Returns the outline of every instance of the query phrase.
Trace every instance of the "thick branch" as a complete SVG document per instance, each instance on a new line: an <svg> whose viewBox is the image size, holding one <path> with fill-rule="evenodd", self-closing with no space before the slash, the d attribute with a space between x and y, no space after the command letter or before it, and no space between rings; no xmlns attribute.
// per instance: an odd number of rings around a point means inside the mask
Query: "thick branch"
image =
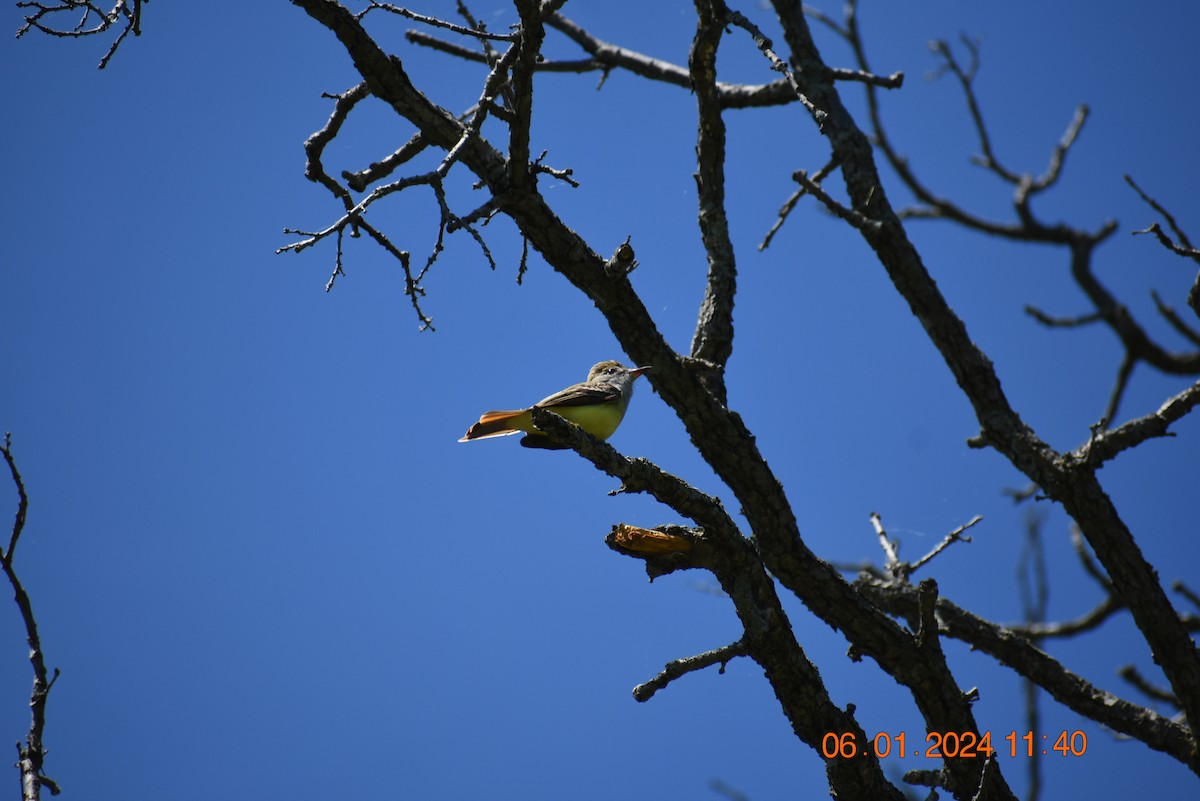
<svg viewBox="0 0 1200 801"><path fill-rule="evenodd" d="M537 190L516 192L506 185L505 159L485 142L473 137L463 149L461 160L493 191L497 209L509 215L544 259L596 304L631 359L656 368L650 378L659 394L678 413L701 454L739 498L760 551L770 570L818 616L845 632L861 653L868 654L912 691L930 726L945 731L977 730L968 701L939 655L918 652L912 637L866 601L802 543L788 499L739 416L706 386L701 368L671 351L623 272L605 269L605 260L554 214ZM1007 403L990 362L972 343L963 325L944 302L891 209L876 174L869 143L846 113L833 87L833 79L809 40L799 4L779 1L778 6L798 76L818 122L841 162L854 212L872 222L861 229L975 407L985 437L1046 491L1063 498L1071 489L1053 451L1030 431ZM337 34L374 93L419 127L438 147L451 148L461 135L461 124L415 91L398 60L388 58L340 6L327 0L293 0ZM1170 606L1142 585L1152 573L1142 560L1116 583L1128 601L1128 591L1144 592L1141 614L1168 615ZM1180 665L1179 640L1166 630L1150 640L1159 659L1175 662L1173 684L1191 679L1190 667ZM947 766L963 787L980 787L983 766L971 760L950 760ZM1114 536L1129 537L1112 509L1103 509L1102 520L1079 515L1085 532L1105 523L1121 528ZM1012 797L1002 780L987 782L985 798ZM1080 502L1094 500L1085 491Z"/></svg>
<svg viewBox="0 0 1200 801"><path fill-rule="evenodd" d="M541 59L540 52L545 33L541 23L541 16L538 0L517 0L516 4L521 20L520 33L513 63L511 83L514 106L513 110L514 120L510 127L508 162L508 182L513 191L528 192L535 190L536 174L531 168L530 133L532 122L533 96L533 74L537 64Z"/></svg>
<svg viewBox="0 0 1200 801"><path fill-rule="evenodd" d="M936 611L942 634L962 641L991 656L1042 688L1060 703L1086 717L1139 740L1156 750L1169 754L1185 764L1190 762L1195 744L1188 727L1097 688L1039 649L1022 635L972 614L942 597L937 600ZM884 582L867 577L856 583L882 607L915 623L919 614L919 593L913 586L896 582Z"/></svg>
<svg viewBox="0 0 1200 801"><path fill-rule="evenodd" d="M716 55L724 29L727 12L723 3L697 0L698 23L689 61L691 80L697 102L698 120L696 180L699 206L698 221L708 263L707 283L691 347L691 356L713 366L715 375L711 376L714 392L724 399L723 373L733 347L733 315L737 268L725 208L725 150L726 134L716 82Z"/></svg>
<svg viewBox="0 0 1200 801"><path fill-rule="evenodd" d="M983 432L979 441L994 447L1073 516L1113 580L1116 589L1131 610L1191 721L1200 723L1200 660L1189 636L1133 538L1090 469L1075 469L1036 436L1011 406L989 359L979 350L929 274L892 208L878 175L871 144L847 112L832 82L818 80L823 66L798 3L787 0L774 0L798 74L805 80L804 92L818 111L813 115L839 159L853 208L879 224L858 228L926 331L972 405ZM1073 247L1077 259L1086 256L1095 242ZM954 772L967 766L953 760L947 767ZM1193 757L1192 768L1200 771L1200 757ZM966 775L960 785L975 785ZM768 566L783 577L768 557Z"/></svg>
<svg viewBox="0 0 1200 801"><path fill-rule="evenodd" d="M680 556L687 560L684 566L710 569L733 603L745 632L738 645L761 666L797 736L819 753L826 734L853 732L859 744L869 742L850 710L843 711L832 703L819 674L804 653L776 593L774 582L763 566L752 543L740 535L716 499L708 498L644 459L630 459L550 411L533 408L533 423L560 443L568 445L602 471L622 480L622 491L645 491L701 525L704 529L690 553ZM825 761L831 789L840 799L892 799L900 801L904 795L884 777L879 760L869 753L853 758L836 758Z"/></svg>

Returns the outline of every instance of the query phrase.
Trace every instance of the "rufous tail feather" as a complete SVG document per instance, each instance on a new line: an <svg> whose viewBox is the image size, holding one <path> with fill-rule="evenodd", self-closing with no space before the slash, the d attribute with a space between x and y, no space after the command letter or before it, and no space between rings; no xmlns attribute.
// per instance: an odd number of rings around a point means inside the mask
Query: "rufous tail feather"
<svg viewBox="0 0 1200 801"><path fill-rule="evenodd" d="M514 434L520 432L521 429L510 427L509 422L523 414L526 410L504 410L502 411L490 411L483 414L477 423L473 424L458 442L464 442L473 440Z"/></svg>

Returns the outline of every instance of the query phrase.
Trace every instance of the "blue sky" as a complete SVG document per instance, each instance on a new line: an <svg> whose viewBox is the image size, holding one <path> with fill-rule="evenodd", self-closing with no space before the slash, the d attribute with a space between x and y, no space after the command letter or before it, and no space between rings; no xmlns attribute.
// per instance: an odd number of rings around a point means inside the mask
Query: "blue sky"
<svg viewBox="0 0 1200 801"><path fill-rule="evenodd" d="M285 228L322 229L339 214L327 192L304 179L302 143L355 78L335 39L287 2L226 5L205 20L170 2L147 5L143 37L126 43L107 71L94 69L108 42L26 38L0 46L10 184L3 198L4 280L0 287L0 429L10 431L32 501L17 564L35 603L49 663L64 671L50 698L47 771L71 797L327 798L334 792L407 798L718 798L707 786L715 778L760 801L823 791L822 763L791 734L759 669L745 660L687 677L642 705L629 692L668 661L736 640L736 618L704 574L676 574L649 585L639 566L603 546L610 524L684 522L648 498L607 495L617 484L571 454L527 451L512 441L454 442L483 409L525 405L583 376L595 360L624 357L597 311L537 258L518 287L519 239L502 219L483 229L499 266L493 273L470 238L455 235L425 284L436 333L418 333L398 267L362 240L350 243L344 278L326 295L332 246L277 256ZM977 513L974 542L946 551L928 569L954 602L1001 621L1020 617L1015 572L1024 515L1001 494L1024 480L996 454L965 447L978 428L948 371L862 241L806 202L766 253L756 251L798 169L819 169L826 152L801 108L793 107L730 116L730 210L741 271L729 395L788 491L807 542L827 560L882 560L867 515L877 511L912 559ZM1128 234L1156 219L1121 180L1129 172L1198 237L1194 34L1200 13L1185 1L1096 11L1092 3L992 5L865 3L860 16L875 69L906 72L905 88L884 98L893 139L937 190L995 218L1011 217L1008 192L968 160L977 150L956 85L923 77L936 66L926 42L967 32L984 42L979 90L999 154L1014 169L1039 173L1079 102L1093 110L1061 184L1034 206L1046 218L1093 229L1115 217L1121 229L1098 255L1097 272L1170 348L1187 346L1154 317L1151 287L1179 307L1194 273L1147 238ZM534 151L575 172L581 189L549 184L550 202L602 253L631 236L641 265L632 280L670 342L686 350L703 288L704 262L695 228L692 97L615 72L597 93L595 76L542 75L537 86ZM1103 328L1046 332L1021 312L1027 302L1064 316L1088 311L1060 252L993 241L932 221L909 225L936 280L994 362L1015 406L1055 448L1078 446L1102 411L1121 353ZM1200 421L1178 423L1176 438L1151 442L1105 467L1101 477L1163 579L1199 582L1200 540L1188 501L1200 472ZM1046 758L1046 797L1184 792L1196 781L1184 768L1046 701L1044 730L1085 730L1090 748L1080 759ZM854 703L868 731L921 732L916 710L873 665L848 661L845 640L794 604L789 607L798 635L840 704ZM685 64L691 4L570 4L565 11L600 37ZM614 444L729 499L666 407L643 381ZM1158 675L1127 617L1097 634L1049 650L1100 686L1141 701L1114 674L1126 662ZM464 110L478 94L478 70L408 46L399 21L377 27L437 103ZM960 683L981 688L978 719L997 736L1022 727L1017 678L952 645ZM1072 557L1064 515L1047 507L1052 618L1076 617L1100 599ZM24 734L30 676L17 612L0 613L0 733ZM330 154L336 168L361 166L391 151L410 129L378 108L364 108ZM375 221L421 260L433 244L433 197L415 191L376 211ZM1150 412L1188 381L1137 370L1121 418ZM722 77L761 83L773 77L745 35L722 45ZM496 30L513 21L513 11L498 3L472 8ZM460 212L481 202L459 175L450 196ZM832 63L850 65L846 50L818 28L818 42ZM1004 765L1019 792L1026 778L1019 759ZM418 10L449 17L454 4L439 1ZM769 30L766 11L741 8ZM6 481L0 509L16 508ZM575 53L559 39L550 55Z"/></svg>

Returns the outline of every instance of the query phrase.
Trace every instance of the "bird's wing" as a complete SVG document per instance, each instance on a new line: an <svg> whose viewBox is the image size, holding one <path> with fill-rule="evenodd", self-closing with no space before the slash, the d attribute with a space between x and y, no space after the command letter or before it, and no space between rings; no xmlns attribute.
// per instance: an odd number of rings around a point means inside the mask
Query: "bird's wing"
<svg viewBox="0 0 1200 801"><path fill-rule="evenodd" d="M613 385L601 383L580 383L562 390L544 399L535 405L539 407L593 405L618 401L620 394L619 389Z"/></svg>

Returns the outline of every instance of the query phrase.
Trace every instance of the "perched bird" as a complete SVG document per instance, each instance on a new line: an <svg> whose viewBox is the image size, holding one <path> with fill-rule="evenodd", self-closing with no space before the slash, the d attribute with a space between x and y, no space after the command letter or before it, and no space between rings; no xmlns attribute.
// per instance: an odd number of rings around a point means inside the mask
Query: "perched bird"
<svg viewBox="0 0 1200 801"><path fill-rule="evenodd" d="M531 408L547 409L580 426L591 435L603 440L608 438L621 423L632 395L634 381L651 367L626 368L616 361L602 361L592 367L585 382L568 387L538 402L534 407L518 410L491 411L484 413L458 442L462 442L526 432L520 443L527 448L564 449L534 427L531 417Z"/></svg>

